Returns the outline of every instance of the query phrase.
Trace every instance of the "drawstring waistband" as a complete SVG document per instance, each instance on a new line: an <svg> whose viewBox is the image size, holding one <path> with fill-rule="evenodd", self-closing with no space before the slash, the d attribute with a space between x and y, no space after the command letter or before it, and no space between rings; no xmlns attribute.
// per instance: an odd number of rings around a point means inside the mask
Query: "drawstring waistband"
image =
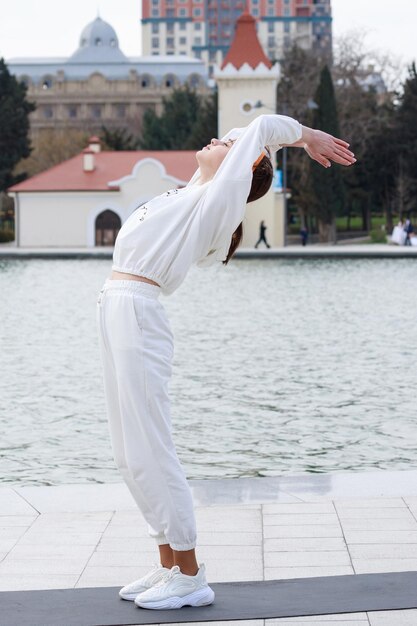
<svg viewBox="0 0 417 626"><path fill-rule="evenodd" d="M137 293L150 298L158 298L161 291L160 287L143 281L131 280L107 279L105 282L101 291L114 290L121 291L119 292Z"/></svg>

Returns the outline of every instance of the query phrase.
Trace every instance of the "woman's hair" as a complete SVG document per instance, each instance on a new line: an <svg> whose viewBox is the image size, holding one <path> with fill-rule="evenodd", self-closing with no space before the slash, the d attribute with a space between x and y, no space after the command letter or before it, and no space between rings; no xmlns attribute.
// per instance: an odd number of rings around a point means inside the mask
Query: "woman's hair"
<svg viewBox="0 0 417 626"><path fill-rule="evenodd" d="M270 188L273 180L273 168L272 163L269 157L265 155L256 167L253 173L251 188L247 199L247 203L253 202L266 194ZM243 237L243 224L241 222L234 232L232 236L231 242L227 256L223 263L225 265L227 264L234 254L241 242Z"/></svg>

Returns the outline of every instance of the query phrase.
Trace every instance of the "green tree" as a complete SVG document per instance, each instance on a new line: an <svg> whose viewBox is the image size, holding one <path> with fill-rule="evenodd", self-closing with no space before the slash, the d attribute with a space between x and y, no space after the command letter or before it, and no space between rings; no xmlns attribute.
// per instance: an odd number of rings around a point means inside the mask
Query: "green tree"
<svg viewBox="0 0 417 626"><path fill-rule="evenodd" d="M393 225L393 218L392 214L393 202L395 196L396 178L395 172L398 150L395 125L396 119L396 111L392 103L386 103L378 108L378 112L374 119L372 132L366 144L366 149L361 160L361 167L366 173L366 186L370 191L372 204L385 213L387 230L391 232Z"/></svg>
<svg viewBox="0 0 417 626"><path fill-rule="evenodd" d="M29 156L31 151L29 135L29 114L35 110L35 105L26 98L27 90L26 86L11 75L3 58L0 58L0 192L26 178L26 172L14 176L13 171L16 165L21 159Z"/></svg>
<svg viewBox="0 0 417 626"><path fill-rule="evenodd" d="M320 56L312 51L306 51L295 44L287 50L281 63L281 79L277 88L277 113L291 116L308 126L312 125L311 111L309 105L316 90L319 82L320 73L323 62ZM312 232L311 212L314 195L310 173L309 160L304 150L300 149L289 149L287 153L288 159L288 186L291 190L291 198L289 202L289 207L298 211L301 225L307 225ZM282 162L283 152L277 154L278 167L282 169Z"/></svg>
<svg viewBox="0 0 417 626"><path fill-rule="evenodd" d="M408 69L408 76L405 81L396 114L395 131L396 137L394 147L397 157L397 161L395 171L399 187L403 186L405 180L408 188L407 193L410 197L416 198L417 192L417 127L416 123L417 115L417 74L416 65L414 61Z"/></svg>
<svg viewBox="0 0 417 626"><path fill-rule="evenodd" d="M312 185L315 197L312 203L312 210L318 221L320 241L325 242L336 241L336 216L343 214L345 203L345 189L342 174L337 164L333 163L330 168L325 168L314 161L310 161L310 166ZM314 99L318 105L313 114L313 127L326 132L339 138L340 134L335 94L332 79L329 68L326 64L321 71L320 80Z"/></svg>
<svg viewBox="0 0 417 626"><path fill-rule="evenodd" d="M217 115L217 100L215 96L204 99L187 85L174 89L170 97L164 97L162 102L163 108L162 114L159 118L153 110L147 110L144 115L142 137L139 142L140 149L157 150L174 150L195 149L200 148L203 142L208 143L206 137L215 135Z"/></svg>
<svg viewBox="0 0 417 626"><path fill-rule="evenodd" d="M102 124L100 138L102 140L104 149L116 151L129 151L136 150L138 146L138 140L125 127L110 129L103 125Z"/></svg>
<svg viewBox="0 0 417 626"><path fill-rule="evenodd" d="M218 92L217 89L201 102L200 110L191 131L188 141L185 146L186 149L198 149L210 142L212 138L218 136Z"/></svg>

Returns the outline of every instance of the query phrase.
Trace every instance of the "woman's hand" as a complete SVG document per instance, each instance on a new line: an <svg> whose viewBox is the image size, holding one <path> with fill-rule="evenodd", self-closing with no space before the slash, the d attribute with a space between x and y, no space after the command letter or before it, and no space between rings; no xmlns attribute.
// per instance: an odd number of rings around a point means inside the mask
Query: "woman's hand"
<svg viewBox="0 0 417 626"><path fill-rule="evenodd" d="M354 155L349 149L349 144L342 140L334 137L328 133L303 126L302 141L304 144L304 148L310 157L326 168L331 166L331 161L346 166L350 166L356 162Z"/></svg>

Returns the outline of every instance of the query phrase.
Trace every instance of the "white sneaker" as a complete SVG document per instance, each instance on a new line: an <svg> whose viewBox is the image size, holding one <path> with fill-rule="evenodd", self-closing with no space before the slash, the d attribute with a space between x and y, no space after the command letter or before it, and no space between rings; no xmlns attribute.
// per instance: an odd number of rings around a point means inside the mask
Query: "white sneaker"
<svg viewBox="0 0 417 626"><path fill-rule="evenodd" d="M170 569L164 567L160 564L154 564L154 565L150 572L141 578L123 587L119 592L120 597L125 600L134 601L137 595L148 590L162 579L164 575L170 572Z"/></svg>
<svg viewBox="0 0 417 626"><path fill-rule="evenodd" d="M193 576L186 575L181 572L178 565L173 566L156 585L144 592L139 594L134 601L138 607L152 609L173 609L180 608L186 605L193 606L202 606L211 604L214 600L215 595L212 589L208 586L205 575L205 567L204 563L200 563L198 573Z"/></svg>

